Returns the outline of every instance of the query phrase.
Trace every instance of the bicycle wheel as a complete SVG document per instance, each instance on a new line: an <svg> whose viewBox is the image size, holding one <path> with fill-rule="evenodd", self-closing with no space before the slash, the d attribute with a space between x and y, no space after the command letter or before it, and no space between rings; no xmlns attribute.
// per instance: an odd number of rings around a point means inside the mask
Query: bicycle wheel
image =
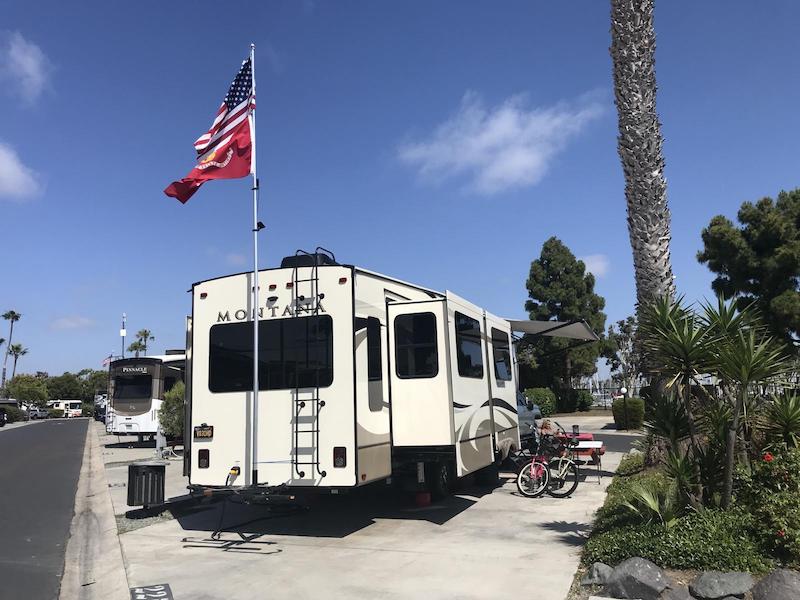
<svg viewBox="0 0 800 600"><path fill-rule="evenodd" d="M566 497L573 493L579 482L579 471L577 465L569 459L565 458L555 458L549 462L549 485L546 492L553 497L562 498Z"/></svg>
<svg viewBox="0 0 800 600"><path fill-rule="evenodd" d="M546 465L537 461L531 461L522 467L519 472L516 479L516 483L518 490L523 496L532 498L541 496L548 488L549 476L549 471Z"/></svg>

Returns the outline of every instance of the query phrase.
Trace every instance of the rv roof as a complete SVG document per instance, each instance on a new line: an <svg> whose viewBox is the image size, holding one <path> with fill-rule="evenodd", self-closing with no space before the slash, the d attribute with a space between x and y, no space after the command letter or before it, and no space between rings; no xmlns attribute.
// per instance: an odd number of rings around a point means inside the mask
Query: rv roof
<svg viewBox="0 0 800 600"><path fill-rule="evenodd" d="M600 338L596 334L585 321L547 321L517 320L507 319L511 325L512 331L524 333L536 336L556 337L588 341L599 341Z"/></svg>

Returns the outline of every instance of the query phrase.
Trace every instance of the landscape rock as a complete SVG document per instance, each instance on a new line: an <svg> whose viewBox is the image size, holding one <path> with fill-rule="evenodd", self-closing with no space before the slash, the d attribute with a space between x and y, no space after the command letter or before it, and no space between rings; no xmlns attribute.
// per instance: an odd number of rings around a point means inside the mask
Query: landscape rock
<svg viewBox="0 0 800 600"><path fill-rule="evenodd" d="M652 600L659 600L659 596L668 586L669 580L660 567L650 561L639 557L634 557L624 561L614 568L604 591L613 597L627 599Z"/></svg>
<svg viewBox="0 0 800 600"><path fill-rule="evenodd" d="M666 589L661 595L660 600L694 600L690 594L687 585L678 585L678 586L671 588Z"/></svg>
<svg viewBox="0 0 800 600"><path fill-rule="evenodd" d="M728 597L743 598L744 594L753 587L754 581L748 573L740 572L730 572L708 571L699 575L689 586L692 595L702 600L723 600Z"/></svg>
<svg viewBox="0 0 800 600"><path fill-rule="evenodd" d="M590 568L588 572L581 580L581 586L594 585L605 585L613 572L613 568L604 563L596 562Z"/></svg>
<svg viewBox="0 0 800 600"><path fill-rule="evenodd" d="M795 600L800 598L800 573L786 569L779 569L774 571L762 579L752 590L753 600Z"/></svg>

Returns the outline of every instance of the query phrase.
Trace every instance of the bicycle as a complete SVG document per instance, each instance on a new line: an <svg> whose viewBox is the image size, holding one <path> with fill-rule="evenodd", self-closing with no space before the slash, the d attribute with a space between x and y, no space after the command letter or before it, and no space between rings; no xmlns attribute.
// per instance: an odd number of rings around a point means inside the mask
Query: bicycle
<svg viewBox="0 0 800 600"><path fill-rule="evenodd" d="M562 498L567 497L573 493L579 482L580 474L578 466L572 458L572 448L577 445L577 440L562 440L552 435L545 435L539 440L532 440L529 448L532 458L521 466L518 473L516 481L518 491L524 496L533 498L538 497L546 492L553 497Z"/></svg>

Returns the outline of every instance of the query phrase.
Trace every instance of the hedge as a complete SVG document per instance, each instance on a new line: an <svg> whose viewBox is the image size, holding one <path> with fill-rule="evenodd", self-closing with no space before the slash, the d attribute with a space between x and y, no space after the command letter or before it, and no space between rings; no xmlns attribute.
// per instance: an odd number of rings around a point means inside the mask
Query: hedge
<svg viewBox="0 0 800 600"><path fill-rule="evenodd" d="M523 392L527 399L531 400L532 402L540 407L543 417L548 417L555 413L556 407L556 397L552 390L548 388L528 388Z"/></svg>
<svg viewBox="0 0 800 600"><path fill-rule="evenodd" d="M3 407L0 407L0 411L4 411L6 414L8 423L12 423L25 420L26 417L24 412L18 408L13 406L7 406Z"/></svg>
<svg viewBox="0 0 800 600"><path fill-rule="evenodd" d="M631 397L626 399L622 398L614 400L612 407L613 418L617 429L640 429L643 423L645 408L644 401L640 398Z"/></svg>

